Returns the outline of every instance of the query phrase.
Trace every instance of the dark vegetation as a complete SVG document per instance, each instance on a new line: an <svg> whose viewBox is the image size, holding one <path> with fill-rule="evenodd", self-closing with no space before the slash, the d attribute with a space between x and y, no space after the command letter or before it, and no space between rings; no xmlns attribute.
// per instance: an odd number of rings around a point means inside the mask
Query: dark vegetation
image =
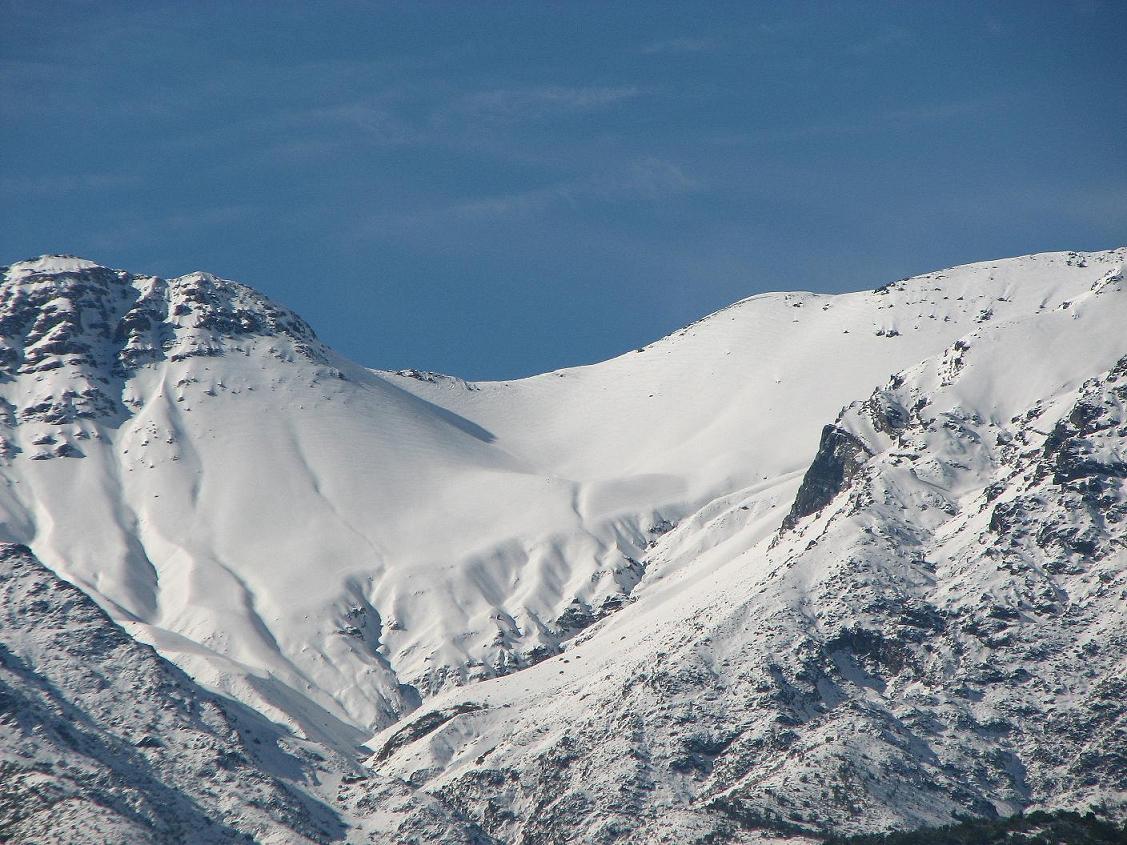
<svg viewBox="0 0 1127 845"><path fill-rule="evenodd" d="M1122 845L1127 845L1127 825L1119 826L1090 812L1086 814L1068 811L1060 811L1049 813L1037 811L1026 815L1021 814L1000 819L967 819L949 826L827 839L824 845L1020 845Z"/></svg>

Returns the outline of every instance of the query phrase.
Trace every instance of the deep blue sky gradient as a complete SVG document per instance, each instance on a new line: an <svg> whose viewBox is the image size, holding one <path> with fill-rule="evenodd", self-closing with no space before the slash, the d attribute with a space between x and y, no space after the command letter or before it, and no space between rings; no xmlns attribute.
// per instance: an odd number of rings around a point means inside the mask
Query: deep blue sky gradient
<svg viewBox="0 0 1127 845"><path fill-rule="evenodd" d="M71 252L135 271L175 275L202 268L252 285L302 313L330 345L369 366L430 368L473 378L505 378L606 358L643 344L745 295L772 289L850 290L953 264L1036 251L1105 248L1127 243L1127 2L761 3L226 3L0 2L0 264L43 252Z"/></svg>

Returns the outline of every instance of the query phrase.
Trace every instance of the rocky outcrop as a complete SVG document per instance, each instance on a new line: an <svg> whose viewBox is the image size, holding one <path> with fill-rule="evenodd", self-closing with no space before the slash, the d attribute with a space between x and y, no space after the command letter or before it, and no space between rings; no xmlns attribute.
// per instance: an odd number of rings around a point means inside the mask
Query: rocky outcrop
<svg viewBox="0 0 1127 845"><path fill-rule="evenodd" d="M801 518L818 512L850 485L872 453L854 434L834 425L826 425L822 431L817 453L806 473L790 510L783 523L785 529L793 528Z"/></svg>
<svg viewBox="0 0 1127 845"><path fill-rule="evenodd" d="M260 338L272 341L275 357L299 356L324 364L327 352L303 319L247 287L200 272L170 280L136 275L65 256L46 256L4 268L0 289L0 381L19 382L21 399L7 423L10 427L25 423L58 426L84 421L119 422L131 412L122 400L124 383L141 368L157 361L216 355Z"/></svg>

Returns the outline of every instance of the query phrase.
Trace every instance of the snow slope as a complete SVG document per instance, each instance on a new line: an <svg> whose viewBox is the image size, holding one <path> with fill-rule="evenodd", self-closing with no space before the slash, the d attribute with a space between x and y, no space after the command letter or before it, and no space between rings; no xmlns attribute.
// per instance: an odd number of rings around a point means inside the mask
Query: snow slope
<svg viewBox="0 0 1127 845"><path fill-rule="evenodd" d="M128 842L133 843L321 843L339 839L345 827L337 813L306 789L317 779L319 757L252 712L200 690L184 674L126 635L81 592L57 579L23 547L0 546L0 810L0 841L30 843Z"/></svg>
<svg viewBox="0 0 1127 845"><path fill-rule="evenodd" d="M796 504L805 501L788 529L778 529L786 509L762 494L710 507L660 540L634 604L577 637L563 655L511 676L444 694L374 740L369 764L384 776L403 779L459 808L500 842L570 841L689 842L742 841L949 823L956 814L1010 814L1028 807L1103 808L1122 817L1127 810L1127 719L1122 706L1127 680L1127 301L1121 272L1113 267L1086 292L1023 317L984 323L937 355L903 371L827 425Z"/></svg>
<svg viewBox="0 0 1127 845"><path fill-rule="evenodd" d="M1074 402L1083 379L1106 376L1122 353L1124 251L1049 254L974 264L849 295L767 294L744 300L645 348L601 364L511 382L475 384L429 373L368 371L334 355L299 317L244 287L203 273L162 281L55 255L9 266L0 287L1 446L0 539L27 544L45 564L92 596L116 621L202 682L346 755L372 736L371 782L344 790L343 810L375 837L399 828L518 842L580 829L590 842L626 835L648 817L645 836L742 836L741 830L864 826L842 809L866 796L869 826L946 819L951 811L1023 806L1050 787L990 785L1034 744L970 743L998 757L978 785L954 788L978 758L958 743L979 710L949 704L971 650L964 622L985 611L971 600L1002 576L938 579L919 559L960 573L982 557L970 500L1023 458L1007 445L1028 434L1024 415ZM895 735L906 691L864 663L883 653L885 628L920 604L959 617L943 627L943 667L902 679L905 690L944 698L921 708L952 732L949 760L920 738L846 743L858 730ZM864 396L884 414L895 400L918 444L894 446L859 409L842 416L809 478L823 426ZM854 747L904 764L905 797L872 791ZM1081 592L1123 571L1117 523L1087 525L1111 551L1085 575ZM855 768L830 800L796 783L829 758ZM1094 507L1051 488L1046 494L1070 521ZM1108 793L1111 774L1087 792L1069 780L1070 801ZM888 535L897 551L872 561L868 542ZM776 533L796 497L805 502L791 531ZM1053 713L1063 705L1047 691L1028 705ZM944 441L950 419L976 447ZM1098 603L1118 636L1122 607ZM1037 619L1046 644L1070 639ZM809 764L768 765L791 749ZM937 798L920 796L944 765ZM900 477L909 453L918 455L909 482ZM1060 679L1088 671L1077 662L1063 666ZM866 483L842 486L863 464ZM1029 495L1008 485L998 502ZM892 602L866 605L869 589Z"/></svg>

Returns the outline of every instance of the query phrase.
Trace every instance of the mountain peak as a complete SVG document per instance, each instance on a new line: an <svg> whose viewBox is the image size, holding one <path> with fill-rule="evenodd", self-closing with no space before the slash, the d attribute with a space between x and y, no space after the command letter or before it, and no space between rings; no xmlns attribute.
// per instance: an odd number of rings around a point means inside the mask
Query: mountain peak
<svg viewBox="0 0 1127 845"><path fill-rule="evenodd" d="M111 269L89 260L65 255L45 255L5 267L0 282L0 378L21 383L10 395L16 396L12 422L37 421L54 425L124 413L120 399L124 381L148 365L221 355L230 351L247 352L253 347L282 360L301 358L323 365L328 354L309 325L293 312L248 287L200 271L169 280Z"/></svg>
<svg viewBox="0 0 1127 845"><path fill-rule="evenodd" d="M72 272L95 269L105 269L97 263L91 260L68 254L45 254L37 257L14 263L10 266L9 271L13 273L55 273Z"/></svg>

